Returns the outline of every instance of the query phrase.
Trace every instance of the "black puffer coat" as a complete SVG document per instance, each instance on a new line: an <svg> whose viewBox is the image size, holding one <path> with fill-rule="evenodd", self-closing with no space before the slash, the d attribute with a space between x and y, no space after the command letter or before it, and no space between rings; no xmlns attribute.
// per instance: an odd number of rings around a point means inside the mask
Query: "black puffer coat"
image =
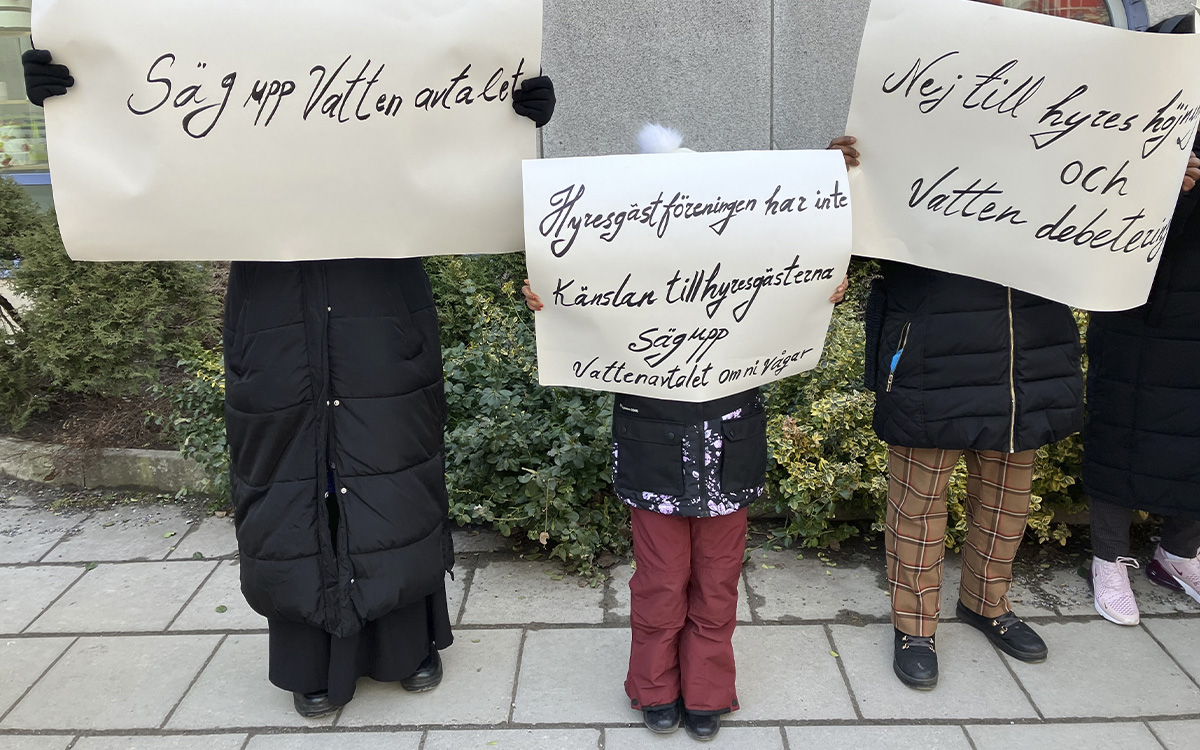
<svg viewBox="0 0 1200 750"><path fill-rule="evenodd" d="M436 314L429 282L419 259L233 264L226 311L226 414L243 592L251 606L264 616L303 622L344 638L364 624L436 591L453 562L444 479L444 396Z"/></svg>
<svg viewBox="0 0 1200 750"><path fill-rule="evenodd" d="M867 312L866 383L878 394L873 424L879 437L889 444L911 448L965 449L1016 452L1039 448L1080 431L1083 421L1083 386L1078 328L1067 306L988 282L894 262L883 262L883 278L875 282Z"/></svg>
<svg viewBox="0 0 1200 750"><path fill-rule="evenodd" d="M1148 305L1127 312L1092 314L1088 337L1089 363L1088 418L1082 481L1090 498L1122 506L1179 517L1200 519L1200 210L1200 187L1180 198Z"/></svg>

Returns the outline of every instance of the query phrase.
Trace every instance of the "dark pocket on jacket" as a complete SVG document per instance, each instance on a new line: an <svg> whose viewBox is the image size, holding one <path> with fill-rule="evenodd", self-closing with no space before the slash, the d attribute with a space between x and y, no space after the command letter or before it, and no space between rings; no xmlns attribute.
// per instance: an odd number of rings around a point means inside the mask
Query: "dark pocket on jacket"
<svg viewBox="0 0 1200 750"><path fill-rule="evenodd" d="M618 490L659 494L680 497L684 495L683 451L682 442L685 426L678 423L630 418L616 415L613 424L613 434L616 451L614 483Z"/></svg>
<svg viewBox="0 0 1200 750"><path fill-rule="evenodd" d="M866 388L873 391L877 389L879 350L887 298L886 286L882 278L877 278L872 281L871 289L864 314L865 332L864 365L864 383Z"/></svg>
<svg viewBox="0 0 1200 750"><path fill-rule="evenodd" d="M726 493L758 487L764 485L767 461L766 414L761 412L749 417L722 422L723 444L723 454L721 472L722 493Z"/></svg>

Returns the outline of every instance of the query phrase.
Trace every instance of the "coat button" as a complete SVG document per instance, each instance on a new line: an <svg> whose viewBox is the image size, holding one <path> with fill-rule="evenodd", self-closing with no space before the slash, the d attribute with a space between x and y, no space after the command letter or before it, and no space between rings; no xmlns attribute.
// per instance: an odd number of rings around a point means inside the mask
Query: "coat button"
<svg viewBox="0 0 1200 750"><path fill-rule="evenodd" d="M327 312L331 312L332 311L332 307L327 307Z"/></svg>
<svg viewBox="0 0 1200 750"><path fill-rule="evenodd" d="M675 435L672 431L667 434L667 439L669 440L673 440L675 439Z"/></svg>
<svg viewBox="0 0 1200 750"><path fill-rule="evenodd" d="M353 585L356 583L356 579L351 577L350 584Z"/></svg>
<svg viewBox="0 0 1200 750"><path fill-rule="evenodd" d="M628 428L626 427L622 427L621 430L621 434L626 435L628 434Z"/></svg>
<svg viewBox="0 0 1200 750"><path fill-rule="evenodd" d="M325 492L324 494L324 498L327 499L330 497L330 493L329 492Z"/></svg>
<svg viewBox="0 0 1200 750"><path fill-rule="evenodd" d="M333 402L333 406L338 407L340 406L340 400L334 400Z"/></svg>
<svg viewBox="0 0 1200 750"><path fill-rule="evenodd" d="M340 490L343 495L347 494L348 490L348 489L344 487Z"/></svg>

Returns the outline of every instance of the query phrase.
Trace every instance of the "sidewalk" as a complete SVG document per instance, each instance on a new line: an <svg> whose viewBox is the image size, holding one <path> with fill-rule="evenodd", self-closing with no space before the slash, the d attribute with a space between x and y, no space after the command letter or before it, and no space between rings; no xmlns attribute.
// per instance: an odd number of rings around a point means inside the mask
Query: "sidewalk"
<svg viewBox="0 0 1200 750"><path fill-rule="evenodd" d="M247 608L240 594L232 522L212 517L192 524L173 506L126 506L104 511L55 515L27 497L0 497L0 748L7 750L312 750L574 750L694 747L682 731L664 740L646 733L621 690L628 651L628 563L613 569L613 579L601 588L582 587L555 564L522 561L491 533L457 533L457 580L449 585L457 643L444 653L446 676L439 690L419 696L363 679L354 702L334 717L310 722L293 713L290 696L267 683L265 621ZM1134 571L1145 620L1138 628L1121 628L1099 620L1074 566L1025 575L1014 592L1016 607L1050 643L1051 659L1043 665L1027 665L1000 655L980 634L950 619L938 632L943 681L932 694L902 687L891 672L891 631L881 566L859 554L818 556L814 551L758 551L745 569L736 638L742 710L730 717L713 747L794 750L801 748L1088 748L1196 748L1200 742L1200 604L1153 587ZM949 559L946 580L957 581L958 560ZM949 586L945 611L952 616L955 586Z"/></svg>

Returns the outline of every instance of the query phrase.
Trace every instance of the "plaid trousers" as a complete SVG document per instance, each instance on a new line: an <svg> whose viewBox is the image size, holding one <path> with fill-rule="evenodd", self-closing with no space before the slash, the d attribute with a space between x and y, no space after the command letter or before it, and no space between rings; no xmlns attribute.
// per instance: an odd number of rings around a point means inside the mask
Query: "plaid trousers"
<svg viewBox="0 0 1200 750"><path fill-rule="evenodd" d="M1024 533L1029 509L1035 450L1012 454L990 451L919 449L891 446L889 458L889 486L886 525L886 552L894 627L912 636L932 636L936 631L940 611L947 519L946 490L959 457L965 454L968 471L966 514L969 528L963 556L960 598L967 608L985 617L995 617L1010 610L1007 594L1011 587L1013 562Z"/></svg>

